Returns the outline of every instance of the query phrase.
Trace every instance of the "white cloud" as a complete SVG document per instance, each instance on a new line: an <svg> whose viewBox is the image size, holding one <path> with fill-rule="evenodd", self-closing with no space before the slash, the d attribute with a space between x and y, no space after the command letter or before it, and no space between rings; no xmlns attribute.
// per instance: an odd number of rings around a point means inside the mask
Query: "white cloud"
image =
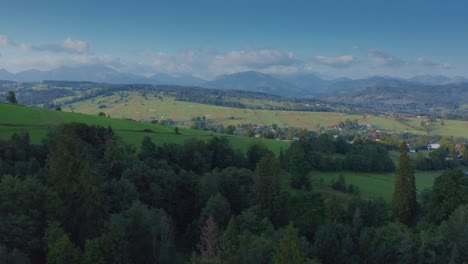
<svg viewBox="0 0 468 264"><path fill-rule="evenodd" d="M41 70L49 70L57 68L64 66L69 66L98 65L103 65L108 66L112 68L116 68L121 67L122 63L119 58L115 58L106 56L96 56L80 55L68 57L50 55L45 56L17 59L0 62L0 68L6 68L10 71L14 72L18 72L26 70L36 69Z"/></svg>
<svg viewBox="0 0 468 264"><path fill-rule="evenodd" d="M23 59L16 59L12 60L4 61L0 64L0 68L7 68L9 71L16 72L33 69L44 70L48 70L56 68L66 64L67 63L71 63L70 61L62 58L58 58L54 56L42 56L38 57Z"/></svg>
<svg viewBox="0 0 468 264"><path fill-rule="evenodd" d="M270 66L259 71L266 74L285 75L289 75L299 73L302 69L302 67L294 65L289 66L275 65L274 66Z"/></svg>
<svg viewBox="0 0 468 264"><path fill-rule="evenodd" d="M181 59L178 55L173 55L161 52L151 53L149 55L150 60L149 65L152 69L158 72L169 73L183 74L191 72L193 69L191 66L192 63L195 63L193 61Z"/></svg>
<svg viewBox="0 0 468 264"><path fill-rule="evenodd" d="M63 45L64 49L65 49L71 52L82 53L86 53L89 51L89 47L88 43L81 40L73 40L69 37L64 41Z"/></svg>
<svg viewBox="0 0 468 264"><path fill-rule="evenodd" d="M390 55L380 50L371 50L367 53L370 59L374 64L378 66L393 67L399 67L407 63L404 62L404 61L396 57Z"/></svg>
<svg viewBox="0 0 468 264"><path fill-rule="evenodd" d="M2 35L0 35L0 46L16 46L16 43L6 36Z"/></svg>
<svg viewBox="0 0 468 264"><path fill-rule="evenodd" d="M237 50L221 53L213 49L185 49L175 54L171 54L160 52L147 52L142 55L147 59L145 63L135 64L133 72L137 69L144 72L151 69L155 72L175 75L180 74L190 74L204 78L212 78L218 75L253 70L268 73L278 73L278 74L297 71L296 65L300 63L293 53L270 49L259 49Z"/></svg>
<svg viewBox="0 0 468 264"><path fill-rule="evenodd" d="M416 59L416 62L421 65L431 67L438 67L444 69L452 69L453 67L451 64L438 62L428 60L420 57Z"/></svg>
<svg viewBox="0 0 468 264"><path fill-rule="evenodd" d="M150 76L156 73L163 73L171 75L191 75L206 79L211 79L222 74L228 74L245 71L257 71L268 74L287 75L303 73L320 73L324 75L338 77L364 77L368 75L387 75L407 77L411 75L422 74L430 74L436 72L440 69L452 69L452 65L420 58L408 62L379 50L368 50L356 46L349 50L341 56L332 57L324 56L317 56L307 60L296 56L293 52L267 48L259 49L241 49L221 52L214 49L200 48L185 49L175 53L155 52L144 52L123 60L113 56L98 56L90 53L90 47L87 42L66 37L62 43L36 45L23 43L16 44L5 36L0 36L0 46L11 45L16 45L16 49L31 52L27 54L19 52L3 53L0 62L0 67L15 72L33 69L48 70L64 66L99 65L107 66L122 72L132 73L138 75ZM369 60L363 60L356 58L362 52L367 52Z"/></svg>
<svg viewBox="0 0 468 264"><path fill-rule="evenodd" d="M298 61L292 52L286 52L273 49L250 49L252 50L247 50L231 51L225 54L219 55L215 57L213 63L220 66L233 65L245 66L251 68L261 68L270 66L275 65L281 65L286 66L294 64L298 62Z"/></svg>
<svg viewBox="0 0 468 264"><path fill-rule="evenodd" d="M333 67L347 67L357 62L356 58L350 55L345 55L337 57L315 56L314 61L320 64L321 64Z"/></svg>
<svg viewBox="0 0 468 264"><path fill-rule="evenodd" d="M20 49L25 52L27 52L31 50L31 49L30 45L23 43L20 44Z"/></svg>
<svg viewBox="0 0 468 264"><path fill-rule="evenodd" d="M88 43L84 41L80 40L74 40L70 38L66 38L62 44L45 44L33 45L22 43L19 47L24 51L49 52L56 53L84 54L89 53L90 48Z"/></svg>
<svg viewBox="0 0 468 264"><path fill-rule="evenodd" d="M109 56L96 56L82 55L78 55L70 58L70 61L75 65L104 65L109 67L116 68L121 67L123 64L120 58L113 57Z"/></svg>

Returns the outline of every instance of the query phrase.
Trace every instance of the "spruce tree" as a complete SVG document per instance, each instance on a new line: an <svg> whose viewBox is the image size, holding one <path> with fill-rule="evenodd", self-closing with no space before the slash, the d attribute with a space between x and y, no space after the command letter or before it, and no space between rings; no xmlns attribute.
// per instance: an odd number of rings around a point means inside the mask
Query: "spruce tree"
<svg viewBox="0 0 468 264"><path fill-rule="evenodd" d="M258 162L256 171L257 177L254 189L258 198L259 202L263 209L267 210L270 216L272 214L272 210L274 201L279 192L279 173L280 169L278 161L271 155L267 155Z"/></svg>
<svg viewBox="0 0 468 264"><path fill-rule="evenodd" d="M218 261L220 248L219 231L218 226L213 217L210 216L206 221L205 225L202 229L202 233L200 237L200 243L198 246L201 256L201 260L208 263L215 263Z"/></svg>
<svg viewBox="0 0 468 264"><path fill-rule="evenodd" d="M294 227L293 223L290 223L285 231L282 239L280 240L274 255L274 264L300 264L303 262L304 258L303 252L298 235L298 231Z"/></svg>
<svg viewBox="0 0 468 264"><path fill-rule="evenodd" d="M240 262L240 249L239 232L235 217L232 216L225 231L224 232L221 239L221 253L220 255L222 263L231 264L235 264Z"/></svg>
<svg viewBox="0 0 468 264"><path fill-rule="evenodd" d="M6 98L9 103L14 104L18 104L18 102L16 98L15 92L13 91L8 91L7 96Z"/></svg>
<svg viewBox="0 0 468 264"><path fill-rule="evenodd" d="M416 212L416 191L414 171L411 164L411 161L408 155L408 149L407 145L404 140L400 145L400 155L396 178L395 181L395 185L393 197L393 202L394 212L396 217L399 222L406 224L410 224L412 221Z"/></svg>

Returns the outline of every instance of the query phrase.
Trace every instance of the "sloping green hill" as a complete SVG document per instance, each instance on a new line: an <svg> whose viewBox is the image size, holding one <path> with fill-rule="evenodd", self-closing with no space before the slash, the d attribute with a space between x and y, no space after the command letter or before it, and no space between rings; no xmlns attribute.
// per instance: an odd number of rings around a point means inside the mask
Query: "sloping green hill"
<svg viewBox="0 0 468 264"><path fill-rule="evenodd" d="M32 142L38 143L45 137L49 128L65 123L78 122L85 123L89 125L97 125L106 127L111 126L124 141L138 148L142 140L146 136L150 136L155 144L172 143L182 143L189 138L195 137L200 139L207 140L214 136L225 136L223 135L204 131L179 128L180 135L174 134L174 127L150 124L130 120L126 120L95 116L68 112L54 111L38 108L16 105L0 103L0 139L4 139L9 138L14 132L29 132L31 137ZM227 136L231 143L236 148L245 151L250 143L256 139L244 137ZM287 142L272 140L262 140L274 153L278 154L281 148L285 149L289 146Z"/></svg>
<svg viewBox="0 0 468 264"><path fill-rule="evenodd" d="M157 120L171 119L186 127L190 126L192 118L204 116L211 125L234 125L247 124L270 125L274 123L283 128L288 127L303 128L313 131L319 132L321 127L325 128L336 125L347 120L357 120L360 125L372 125L373 129L389 131L397 133L407 133L425 135L426 131L420 127L421 119L415 118L398 119L382 115L377 116L373 115L365 118L361 115L355 115L333 112L282 111L276 110L246 109L211 105L181 101L177 101L174 97L168 96L155 97L149 93L143 96L141 92L128 92L124 95L118 95L114 94L99 96L62 106L64 111L73 111L96 116L101 111L113 117L122 118L130 118L141 121L159 119ZM445 120L445 126L435 122L431 127L431 135L435 135L459 137L468 137L468 121ZM267 106L262 101L245 99L244 104L257 104L261 107Z"/></svg>

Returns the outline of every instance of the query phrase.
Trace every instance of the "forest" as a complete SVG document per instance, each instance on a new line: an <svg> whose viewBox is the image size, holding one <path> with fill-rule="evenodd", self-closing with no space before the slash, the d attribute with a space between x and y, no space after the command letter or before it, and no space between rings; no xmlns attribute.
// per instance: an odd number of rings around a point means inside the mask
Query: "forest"
<svg viewBox="0 0 468 264"><path fill-rule="evenodd" d="M169 144L156 145L149 137L144 139L139 150L124 144L111 129L72 123L50 130L46 140L38 145L31 144L27 133L14 135L8 140L0 142L0 263L276 263L462 263L468 261L468 176L459 170L447 170L436 179L432 190L422 193L416 198L412 165L406 154L406 145L402 144L399 166L393 165L384 146L377 143L362 141L352 145L341 139L324 134L318 137L304 134L277 158L260 142L251 144L246 153L234 150L225 137L215 137L207 141L192 139L181 145ZM393 205L382 199L368 199L356 192L347 197L319 192L306 175L310 169L327 170L333 168L356 171L395 171L397 178Z"/></svg>

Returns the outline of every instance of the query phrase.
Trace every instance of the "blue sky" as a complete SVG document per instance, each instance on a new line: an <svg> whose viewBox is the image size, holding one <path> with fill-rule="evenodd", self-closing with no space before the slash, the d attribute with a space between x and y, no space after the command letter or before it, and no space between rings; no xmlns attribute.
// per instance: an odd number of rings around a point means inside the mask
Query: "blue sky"
<svg viewBox="0 0 468 264"><path fill-rule="evenodd" d="M423 74L436 74L468 76L468 4L463 1L383 1L379 0L303 1L223 1L87 1L27 1L15 0L3 5L0 9L0 67L15 72L31 69L46 70L63 66L76 66L92 64L102 64L124 72L145 75L164 73L176 75L189 74L209 79L217 75L249 70L278 74L317 73L326 77L348 77L357 78L375 75L406 77Z"/></svg>

